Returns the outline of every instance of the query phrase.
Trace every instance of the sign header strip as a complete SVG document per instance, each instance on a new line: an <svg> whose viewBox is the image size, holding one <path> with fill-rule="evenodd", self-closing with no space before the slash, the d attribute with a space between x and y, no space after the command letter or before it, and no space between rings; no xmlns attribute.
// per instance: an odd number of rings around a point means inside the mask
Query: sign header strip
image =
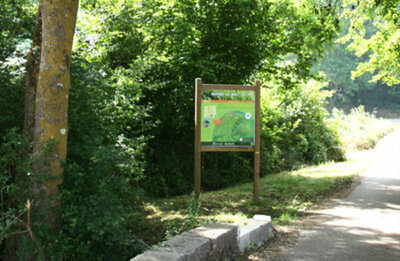
<svg viewBox="0 0 400 261"><path fill-rule="evenodd" d="M202 84L202 90L239 90L254 91L256 90L256 86L251 86L235 85L217 84Z"/></svg>

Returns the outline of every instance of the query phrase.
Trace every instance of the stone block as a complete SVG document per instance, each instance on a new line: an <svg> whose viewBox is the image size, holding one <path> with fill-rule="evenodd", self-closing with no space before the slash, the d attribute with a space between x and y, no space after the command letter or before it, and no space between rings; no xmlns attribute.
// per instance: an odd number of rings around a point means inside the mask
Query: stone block
<svg viewBox="0 0 400 261"><path fill-rule="evenodd" d="M170 247L173 251L184 255L187 260L191 260L195 261L206 260L211 249L211 243L209 239L201 237L196 234L190 232L186 232L173 238L169 240L164 243L164 247Z"/></svg>
<svg viewBox="0 0 400 261"><path fill-rule="evenodd" d="M210 239L211 245L211 250L209 254L209 260L231 260L238 252L237 244L237 240L238 226L230 224L210 224L194 229L189 233L194 233L202 237Z"/></svg>
<svg viewBox="0 0 400 261"><path fill-rule="evenodd" d="M237 241L239 250L242 252L246 249L251 246L257 247L261 245L264 241L273 236L272 224L270 216L260 215L255 215L252 221L247 225L240 228L238 237Z"/></svg>
<svg viewBox="0 0 400 261"><path fill-rule="evenodd" d="M138 255L129 261L161 261L159 260L168 261L187 261L187 259L185 255L180 253L175 252L169 248L160 247L159 249L147 251L142 254Z"/></svg>

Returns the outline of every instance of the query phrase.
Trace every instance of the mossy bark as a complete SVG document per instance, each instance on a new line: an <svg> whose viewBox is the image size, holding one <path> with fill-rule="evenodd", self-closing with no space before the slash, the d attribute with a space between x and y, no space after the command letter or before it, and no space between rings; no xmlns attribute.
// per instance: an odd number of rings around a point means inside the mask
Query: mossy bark
<svg viewBox="0 0 400 261"><path fill-rule="evenodd" d="M68 112L68 99L70 84L70 66L71 54L79 0L40 0L42 20L42 39L41 46L40 67L37 83L35 105L35 126L33 136L33 152L40 155L38 160L34 167L36 176L43 176L41 186L35 187L36 192L44 192L40 202L41 211L46 214L46 221L53 225L55 221L54 217L47 209L58 202L52 196L56 196L58 191L58 185L62 183L62 174L63 170L62 163L66 158L67 148ZM54 140L54 150L48 153L43 153L46 144Z"/></svg>

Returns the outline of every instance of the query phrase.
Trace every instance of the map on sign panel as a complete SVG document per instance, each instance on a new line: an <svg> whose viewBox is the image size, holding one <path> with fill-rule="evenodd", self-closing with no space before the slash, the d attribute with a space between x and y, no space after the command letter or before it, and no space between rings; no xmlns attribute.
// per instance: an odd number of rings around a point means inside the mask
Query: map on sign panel
<svg viewBox="0 0 400 261"><path fill-rule="evenodd" d="M202 90L201 111L201 146L227 146L231 147L240 146L254 146L255 126L255 95L254 91L233 90Z"/></svg>

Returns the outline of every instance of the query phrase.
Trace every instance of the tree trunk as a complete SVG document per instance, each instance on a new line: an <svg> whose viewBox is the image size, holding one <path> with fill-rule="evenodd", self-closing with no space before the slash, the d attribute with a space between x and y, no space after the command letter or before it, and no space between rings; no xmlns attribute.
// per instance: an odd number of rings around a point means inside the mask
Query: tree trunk
<svg viewBox="0 0 400 261"><path fill-rule="evenodd" d="M40 202L40 211L46 215L45 221L51 225L55 225L55 216L47 209L59 203L54 197L58 191L58 185L62 183L62 174L63 170L62 163L66 158L68 121L68 99L70 83L70 67L71 53L75 28L79 0L40 0L42 19L42 38L40 64L36 93L35 108L35 125L33 137L33 149L34 153L39 153L39 158L34 167L35 175L43 177L43 183L38 187L34 187L37 193L44 192ZM53 151L44 152L46 147L52 144Z"/></svg>
<svg viewBox="0 0 400 261"><path fill-rule="evenodd" d="M36 19L35 29L31 48L27 58L26 71L25 89L24 112L24 117L23 134L28 136L32 138L33 136L35 124L35 98L37 86L38 77L40 68L41 46L42 36L42 20L41 11L39 6L37 14Z"/></svg>

